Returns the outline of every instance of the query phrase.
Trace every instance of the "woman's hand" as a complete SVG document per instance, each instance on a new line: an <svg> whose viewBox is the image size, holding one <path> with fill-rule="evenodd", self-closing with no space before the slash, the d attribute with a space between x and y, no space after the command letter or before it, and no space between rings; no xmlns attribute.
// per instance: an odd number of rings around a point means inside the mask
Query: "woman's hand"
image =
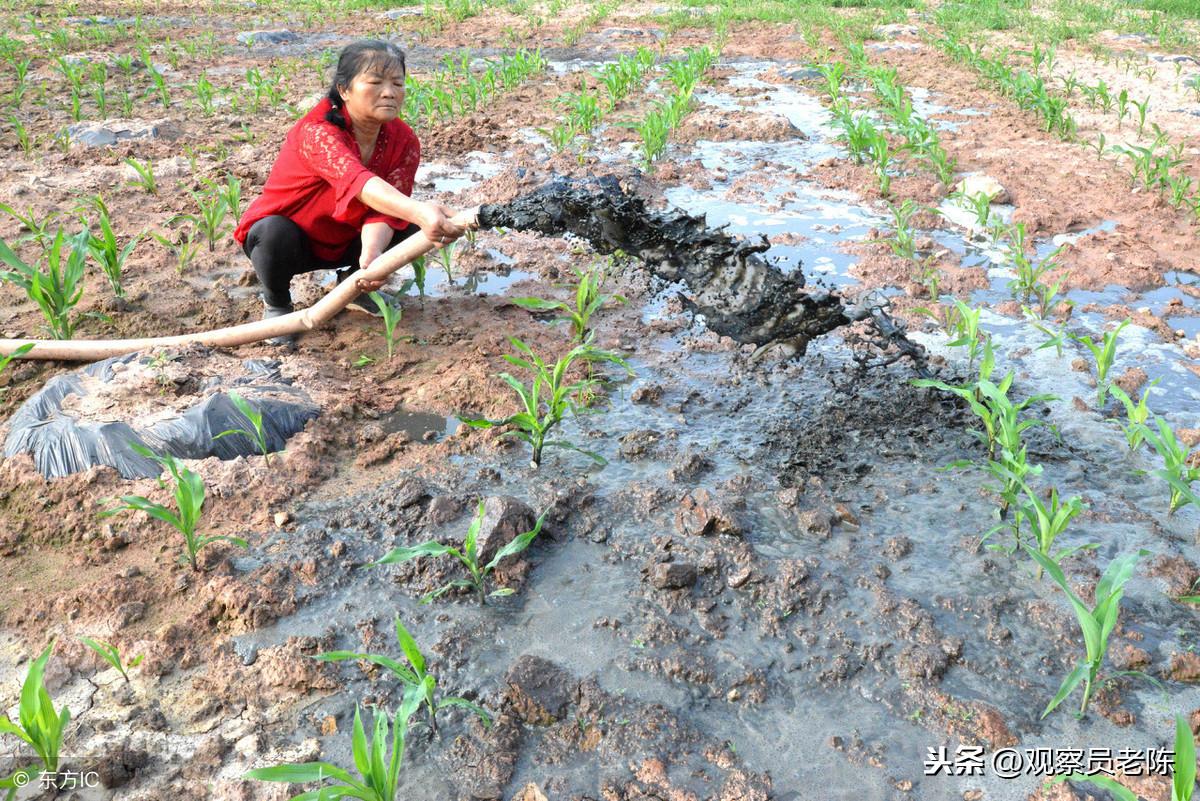
<svg viewBox="0 0 1200 801"><path fill-rule="evenodd" d="M460 237L466 232L464 227L454 224L450 219L458 212L441 204L422 202L419 218L416 222L426 237L440 247L450 243Z"/></svg>

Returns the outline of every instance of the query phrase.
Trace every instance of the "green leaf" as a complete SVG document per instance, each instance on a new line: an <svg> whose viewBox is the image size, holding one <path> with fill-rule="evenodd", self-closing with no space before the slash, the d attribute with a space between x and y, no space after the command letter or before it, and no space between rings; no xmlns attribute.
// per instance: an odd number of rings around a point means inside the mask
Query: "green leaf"
<svg viewBox="0 0 1200 801"><path fill-rule="evenodd" d="M243 774L243 778L262 781L275 782L298 783L318 782L331 778L349 783L353 781L352 776L346 771L330 763L320 761L255 769Z"/></svg>
<svg viewBox="0 0 1200 801"><path fill-rule="evenodd" d="M1191 801L1194 791L1196 775L1196 756L1195 745L1191 729L1186 719L1181 715L1176 715L1175 757L1172 793L1172 801Z"/></svg>
<svg viewBox="0 0 1200 801"><path fill-rule="evenodd" d="M1057 693L1044 710L1040 717L1044 719L1049 713L1065 700L1086 676L1089 665L1085 662L1080 662L1067 676L1062 683Z"/></svg>
<svg viewBox="0 0 1200 801"><path fill-rule="evenodd" d="M504 558L521 552L527 548L531 541L540 533L547 511L537 518L534 528L516 537L497 552L491 561L485 566L485 572L491 572Z"/></svg>
<svg viewBox="0 0 1200 801"><path fill-rule="evenodd" d="M395 621L395 631L398 643L406 657L413 667L419 677L423 677L425 673L425 659L413 637L403 625L398 616Z"/></svg>
<svg viewBox="0 0 1200 801"><path fill-rule="evenodd" d="M562 309L567 310L568 308L566 304L560 301L554 301L533 297L518 297L510 299L512 303L522 308L533 311L550 311Z"/></svg>
<svg viewBox="0 0 1200 801"><path fill-rule="evenodd" d="M394 549L382 558L374 562L368 563L366 567L371 567L388 564L401 563L420 557L434 557L447 554L459 555L457 549L451 546L444 545L435 541L429 541L420 545L409 547L402 547Z"/></svg>
<svg viewBox="0 0 1200 801"><path fill-rule="evenodd" d="M491 721L490 716L483 707L468 700L460 697L445 697L437 705L438 710L445 707L457 707L466 709L474 713L479 716L485 727L490 727Z"/></svg>

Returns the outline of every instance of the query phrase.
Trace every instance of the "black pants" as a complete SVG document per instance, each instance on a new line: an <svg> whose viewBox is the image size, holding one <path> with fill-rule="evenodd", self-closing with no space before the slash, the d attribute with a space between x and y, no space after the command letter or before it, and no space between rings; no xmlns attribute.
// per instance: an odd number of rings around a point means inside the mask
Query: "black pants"
<svg viewBox="0 0 1200 801"><path fill-rule="evenodd" d="M291 306L290 283L293 276L321 269L339 269L339 280L357 269L362 246L361 239L356 238L338 259L331 261L318 259L313 253L307 237L301 228L286 216L272 215L259 220L252 225L247 234L243 249L251 261L263 289L264 300L270 306L285 308ZM395 231L387 249L395 246L419 229L411 224L401 231Z"/></svg>

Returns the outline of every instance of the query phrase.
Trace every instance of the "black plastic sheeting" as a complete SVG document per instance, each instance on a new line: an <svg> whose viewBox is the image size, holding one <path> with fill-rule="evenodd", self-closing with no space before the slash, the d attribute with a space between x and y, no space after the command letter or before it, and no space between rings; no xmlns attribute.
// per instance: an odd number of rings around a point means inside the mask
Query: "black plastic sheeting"
<svg viewBox="0 0 1200 801"><path fill-rule="evenodd" d="M56 376L22 405L12 417L4 451L6 457L29 452L39 472L47 478L63 477L99 465L111 466L127 479L159 476L161 465L135 452L130 445L139 444L159 454L167 453L183 459L201 459L214 455L223 460L260 453L255 441L243 435L215 436L230 429L253 430L249 421L238 411L226 392L234 390L260 413L268 449L273 452L285 449L287 440L320 412L303 391L294 387L279 373L278 362L251 359L242 363L248 374L237 378L211 377L202 384L203 400L176 417L161 419L145 427L123 422L82 422L61 410L64 399L71 395L84 395L83 376L88 376L107 382L114 378L113 365L148 359L135 353L94 363L75 372Z"/></svg>

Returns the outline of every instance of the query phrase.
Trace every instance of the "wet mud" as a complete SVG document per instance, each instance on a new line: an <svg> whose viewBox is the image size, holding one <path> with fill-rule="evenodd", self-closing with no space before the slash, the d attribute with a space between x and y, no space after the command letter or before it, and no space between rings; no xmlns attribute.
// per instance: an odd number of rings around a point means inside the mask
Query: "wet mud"
<svg viewBox="0 0 1200 801"><path fill-rule="evenodd" d="M804 354L811 340L866 316L864 311L849 307L838 293L831 291L807 291L802 271L786 274L761 256L771 246L764 238L757 241L739 240L706 225L704 218L678 211L658 212L647 209L643 199L625 191L615 177L607 176L585 181L556 178L535 191L505 204L481 206L479 224L489 228L502 227L536 231L550 235L572 234L586 240L598 253L609 254L619 250L638 256L657 277L669 282L683 281L689 291L679 295L688 309L703 316L707 327L738 342L764 348L777 344L794 354Z"/></svg>

